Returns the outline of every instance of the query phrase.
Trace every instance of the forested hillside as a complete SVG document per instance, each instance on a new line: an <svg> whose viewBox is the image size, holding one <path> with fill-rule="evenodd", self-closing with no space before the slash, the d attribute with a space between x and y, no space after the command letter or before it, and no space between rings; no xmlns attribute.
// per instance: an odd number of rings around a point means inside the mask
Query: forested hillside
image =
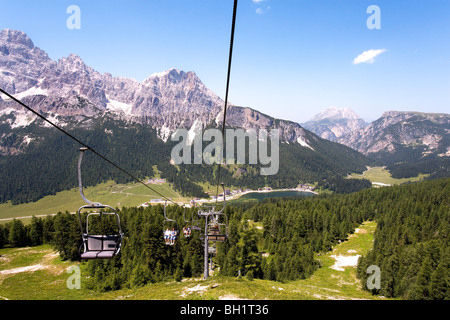
<svg viewBox="0 0 450 320"><path fill-rule="evenodd" d="M37 121L24 128L18 127L11 131L9 126L0 123L0 135L6 137L2 143L12 149L25 148L20 153L0 156L0 175L2 179L0 186L0 204L11 200L14 205L37 200L47 195L54 195L57 191L67 190L77 186L77 162L79 145L69 138L53 128L43 127ZM107 119L89 119L85 122L67 126L66 130L110 160L140 179L153 176L155 166L164 178L172 185L175 190L188 197L208 197L200 185L207 182L214 186L217 182L215 171L218 166L191 164L183 164L176 166L170 164L172 149L177 142L164 142L158 138L155 130L145 125ZM313 183L323 179L343 177L352 172L362 173L369 162L364 156L349 148L320 138L311 145L315 151L297 144L280 144L280 164L278 174L271 176L260 176L260 165L227 165L221 174L221 180L228 186L257 189L267 185L276 188L289 188L296 187L300 181ZM120 183L131 182L131 178L87 151L83 166L83 182L87 187L111 180ZM26 147L22 144L27 138L31 141Z"/></svg>
<svg viewBox="0 0 450 320"><path fill-rule="evenodd" d="M399 163L388 166L387 168L390 172L393 178L406 178L415 177L421 174L427 174L431 175L426 179L434 179L448 177L450 176L450 160L447 156L442 158L440 158L409 163Z"/></svg>
<svg viewBox="0 0 450 320"><path fill-rule="evenodd" d="M407 299L449 299L449 276L450 252L449 247L450 205L450 179L441 179L397 186L366 190L346 195L321 196L299 200L287 199L270 200L256 205L229 206L226 211L229 218L229 241L217 245L217 253L213 260L216 272L221 275L234 277L240 274L252 278L259 278L284 282L309 277L321 266L315 254L331 250L333 245L345 240L355 227L367 220L377 221L373 250L359 260L358 273L364 288L368 275L366 271L368 266L377 264L381 269L381 289L374 290L374 294ZM89 261L90 287L97 290L105 291L186 277L197 277L202 274L203 260L203 246L198 234L194 233L191 238L180 237L175 246L165 246L162 234L164 222L162 205L146 208L124 208L119 211L125 236L122 252L111 261ZM34 218L31 224L26 226L16 220L0 228L0 246L5 245L19 246L52 243L64 259L78 260L81 238L76 216L60 212L57 216L43 219ZM183 210L172 206L170 213L178 222L179 226L183 225ZM104 220L104 227L113 229L114 223Z"/></svg>
<svg viewBox="0 0 450 320"><path fill-rule="evenodd" d="M359 263L358 272L364 283L368 276L365 271L369 265L378 265L381 269L381 289L373 292L388 297L400 297L406 299L450 299L449 287L450 283L450 248L449 244L450 228L450 179L425 182L377 190L372 190L365 192L371 197L376 211L375 218L378 224L374 240L374 246L367 256L362 258Z"/></svg>

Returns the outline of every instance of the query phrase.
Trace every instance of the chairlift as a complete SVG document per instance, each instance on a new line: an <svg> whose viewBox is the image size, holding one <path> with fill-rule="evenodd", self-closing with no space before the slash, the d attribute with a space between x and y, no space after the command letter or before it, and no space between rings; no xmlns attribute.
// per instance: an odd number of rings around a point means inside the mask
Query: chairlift
<svg viewBox="0 0 450 320"><path fill-rule="evenodd" d="M214 242L224 242L227 240L228 236L228 226L227 220L225 223L221 223L219 218L221 217L218 215L214 215L208 224L208 240ZM226 214L225 217L226 219Z"/></svg>
<svg viewBox="0 0 450 320"><path fill-rule="evenodd" d="M195 219L194 220L195 216L193 212L191 212L191 220L188 220L186 217L186 213L187 209L185 206L183 213L183 219L186 225L183 228L183 232L184 236L188 238L192 235L192 231L201 231L202 229L200 226L200 221ZM194 205L195 207L195 203L194 201Z"/></svg>
<svg viewBox="0 0 450 320"><path fill-rule="evenodd" d="M166 214L167 202L166 200L164 207L164 217L163 230L165 245L169 246L174 245L179 232L178 224L176 220L172 219L169 219Z"/></svg>
<svg viewBox="0 0 450 320"><path fill-rule="evenodd" d="M209 246L208 249L208 254L211 255L216 255L217 251L215 247L211 246Z"/></svg>
<svg viewBox="0 0 450 320"><path fill-rule="evenodd" d="M204 206L199 210L198 215L201 216L205 216L206 219L205 224L205 234L203 240L206 235L208 241L215 242L225 242L228 238L229 234L228 229L228 218L225 212L226 201L224 185L222 184L224 191L223 195L224 200L222 209L219 211L217 211L216 206Z"/></svg>
<svg viewBox="0 0 450 320"><path fill-rule="evenodd" d="M81 165L84 153L89 148L80 148L80 154L78 164L78 178L80 195L87 205L81 206L77 212L80 227L82 236L82 244L80 247L80 255L81 259L111 259L120 252L122 241L124 235L121 228L120 218L116 211L113 207L96 202L92 202L86 198L83 192L81 169ZM117 228L117 232L110 234L89 234L89 221L90 217L98 216L101 220L104 215L111 215L115 217ZM90 210L86 217L86 229L83 228L81 213L84 210Z"/></svg>
<svg viewBox="0 0 450 320"><path fill-rule="evenodd" d="M186 217L186 208L185 206L183 213L183 219L185 224L183 228L183 233L184 237L188 238L190 237L192 232L192 228L191 221L187 220Z"/></svg>

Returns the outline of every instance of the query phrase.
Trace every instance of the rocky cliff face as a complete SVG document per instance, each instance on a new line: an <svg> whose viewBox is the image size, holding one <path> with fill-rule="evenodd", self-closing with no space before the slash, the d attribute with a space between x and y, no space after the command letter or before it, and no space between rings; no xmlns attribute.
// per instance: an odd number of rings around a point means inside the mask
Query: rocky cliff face
<svg viewBox="0 0 450 320"><path fill-rule="evenodd" d="M432 157L450 157L450 116L446 114L437 114L414 112L404 112L392 111L386 112L377 120L368 125L350 109L331 107L314 117L302 126L323 138L346 145L372 158L379 160L383 163L389 164L400 162L420 161Z"/></svg>
<svg viewBox="0 0 450 320"><path fill-rule="evenodd" d="M450 156L450 116L447 114L436 114L413 112L403 112L391 111L383 113L382 117L372 123L363 130L351 132L337 140L367 155L380 153L393 154L406 148L420 152L421 157L425 157L429 155L433 155L441 157Z"/></svg>
<svg viewBox="0 0 450 320"><path fill-rule="evenodd" d="M145 123L156 129L160 138L166 141L174 131L180 128L190 129L194 126L221 125L224 101L204 85L194 72L186 72L174 69L154 74L141 82L129 78L115 77L107 73L101 74L85 64L80 57L74 54L54 62L43 50L35 46L29 37L24 32L6 29L0 31L0 87L40 112L44 113L63 126L69 121L81 122L91 117L109 117L134 122ZM251 109L231 105L227 117L227 125L245 128L280 129L282 140L289 142L297 142L302 141L301 145L308 145L311 135L306 135L304 129L298 124L292 122L278 120ZM25 127L37 119L5 96L0 96L0 121L14 127Z"/></svg>

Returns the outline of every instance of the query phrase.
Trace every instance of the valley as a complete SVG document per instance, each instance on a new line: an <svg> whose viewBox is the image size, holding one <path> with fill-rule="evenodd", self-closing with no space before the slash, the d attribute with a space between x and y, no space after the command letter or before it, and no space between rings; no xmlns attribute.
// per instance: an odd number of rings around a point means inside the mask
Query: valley
<svg viewBox="0 0 450 320"><path fill-rule="evenodd" d="M80 196L78 187L72 189L59 192L54 195L45 196L37 201L18 205L14 205L10 203L4 203L0 204L0 224L5 223L15 218L24 220L25 223L30 220L32 216L43 217L47 215L54 215L60 212L67 212L75 213L81 205L85 204ZM118 184L111 181L83 189L87 199L95 199L95 201L117 207L134 207L154 199L159 199L158 195L152 195L147 193L150 191L143 186L135 183L125 184ZM188 200L172 190L168 183L157 185L151 185L155 190L164 194L176 201L188 202Z"/></svg>
<svg viewBox="0 0 450 320"><path fill-rule="evenodd" d="M303 124L276 118L248 106L229 104L206 86L195 72L172 68L152 74L141 81L97 71L76 54L54 60L23 31L4 29L0 31L0 88L9 92L0 96L0 299L97 300L257 300L327 300L448 299L449 237L450 118L448 114L386 110L377 120L367 123L349 108L330 107ZM100 221L89 223L96 235L111 235L118 225L120 232L111 238L123 240L109 260L79 261L82 242L76 211L83 203L77 187L77 162L80 144L84 147L83 186L87 199L116 207L121 224L99 215ZM230 156L242 156L248 163L221 163L217 166L196 159L195 150L211 149L202 133L219 128L260 132L276 130L280 138L257 144L259 149L248 148L245 136L241 147L231 144ZM193 199L200 203L215 203L216 186L224 184L229 204L222 213L181 207ZM365 286L370 265L383 269L381 285L368 291ZM271 160L277 159L276 174L263 175L264 161L251 161L256 152L267 159L272 142ZM69 267L81 269L81 289L67 289ZM205 222L206 236L200 227L187 236L180 229ZM16 98L52 122L54 126L25 110ZM296 193L292 198L268 197L272 193ZM169 242L162 235L170 226L173 233ZM164 206L165 200L173 201L174 205ZM183 132L183 143L175 139ZM202 160L213 158L210 152ZM150 189L138 183L143 180ZM208 280L200 278L206 272Z"/></svg>
<svg viewBox="0 0 450 320"><path fill-rule="evenodd" d="M177 144L171 139L179 129L188 130L189 140L208 129L221 126L223 100L204 85L195 72L179 70L174 68L153 74L141 82L128 78L115 77L107 73L102 74L86 64L78 55L72 54L56 61L51 59L45 51L36 46L26 33L16 30L5 29L0 31L0 68L0 86L53 121L80 141L84 141L117 164L140 178L154 176L156 167L160 176L172 185L174 191L184 197L206 197L203 186L217 184L214 168L205 164L174 166L171 151ZM0 203L5 204L10 201L14 204L35 202L46 196L76 188L76 151L80 145L64 138L46 123L18 105L11 98L1 94L0 100L0 173L4 182L0 187ZM294 122L275 118L248 107L229 105L226 127L230 128L256 131L278 129L280 138L279 159L295 159L289 163L281 160L276 175L263 177L258 174L265 165L235 165L226 167L221 178L227 186L255 189L269 186L275 189L293 189L300 183L314 183L324 177L343 177L352 172L362 172L369 161L365 156L343 145L323 139ZM99 159L93 159L86 167L86 187L92 187L102 182L113 180L120 184L131 182L129 178L102 163ZM114 198L115 203L122 202Z"/></svg>
<svg viewBox="0 0 450 320"><path fill-rule="evenodd" d="M59 212L66 212L75 213L78 209L84 203L80 196L78 187L72 189L59 192L54 195L46 196L35 202L31 202L23 204L14 205L9 202L0 204L0 224L4 224L14 219L19 219L26 223L30 222L32 216L40 217L44 217L48 215L55 215ZM109 181L92 187L85 188L84 193L87 198L116 207L134 207L164 204L164 200L140 184L135 183L123 184L118 184L113 181ZM240 198L250 193L286 192L310 192L314 195L313 191L296 188L295 189L279 190L248 190L236 189L225 198L232 203L237 203L242 202ZM167 196L175 202L185 205L189 205L191 198L184 197L172 189L169 183L163 182L164 183L152 184L152 188L158 192ZM215 194L216 188L212 186L205 186L203 190L207 193ZM216 201L212 199L203 199L197 198L197 204Z"/></svg>
<svg viewBox="0 0 450 320"><path fill-rule="evenodd" d="M45 219L35 218L26 225L16 220L0 226L0 296L4 299L24 299L23 288L27 288L27 299L45 299L74 300L83 299L190 300L251 299L289 300L293 299L346 300L400 298L413 298L430 294L439 299L448 296L448 290L439 280L423 283L423 277L434 277L447 272L446 238L448 234L448 211L445 207L449 200L449 179L441 179L379 188L373 188L345 195L329 195L299 199L272 199L266 202L229 205L227 209L230 232L228 242L217 244L208 280L201 280L202 246L197 233L191 238L181 238L173 248L164 246L162 236L162 207L122 208L119 212L126 234L122 253L111 261L76 262L80 238L77 217L65 212ZM383 268L381 287L373 292L364 290L366 267L376 264ZM67 290L66 281L70 275L66 270L71 266L81 266L81 290ZM174 206L171 215L182 224L184 216L183 211ZM397 260L398 268L392 269L387 264ZM139 192L128 185L120 190ZM399 277L399 282L390 282L391 277ZM30 246L31 240L38 245ZM437 268L428 268L433 263Z"/></svg>

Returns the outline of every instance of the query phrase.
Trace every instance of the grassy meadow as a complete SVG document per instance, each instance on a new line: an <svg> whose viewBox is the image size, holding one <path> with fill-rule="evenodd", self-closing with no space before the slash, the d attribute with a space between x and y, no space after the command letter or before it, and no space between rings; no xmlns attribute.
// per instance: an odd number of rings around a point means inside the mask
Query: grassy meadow
<svg viewBox="0 0 450 320"><path fill-rule="evenodd" d="M22 220L26 223L33 215L38 216L43 216L65 211L76 212L80 206L85 204L80 195L77 187L72 189L59 192L55 195L47 196L37 201L18 205L13 205L9 202L0 204L0 223L5 223L9 221L13 218L20 218L29 217ZM100 184L93 187L88 187L84 189L84 194L89 200L98 202L115 207L128 207L137 206L152 199L160 199L161 197L144 186L136 183L125 184L117 184L112 181ZM154 184L148 185L153 189L169 198L171 198L175 201L187 201L170 187L169 183L163 183L161 184Z"/></svg>
<svg viewBox="0 0 450 320"><path fill-rule="evenodd" d="M348 177L353 178L359 178L363 179L364 178L370 180L374 184L394 185L398 185L407 182L413 182L420 181L427 177L428 175L421 174L417 177L401 179L392 178L389 171L383 167L370 167L362 174L352 174Z"/></svg>

